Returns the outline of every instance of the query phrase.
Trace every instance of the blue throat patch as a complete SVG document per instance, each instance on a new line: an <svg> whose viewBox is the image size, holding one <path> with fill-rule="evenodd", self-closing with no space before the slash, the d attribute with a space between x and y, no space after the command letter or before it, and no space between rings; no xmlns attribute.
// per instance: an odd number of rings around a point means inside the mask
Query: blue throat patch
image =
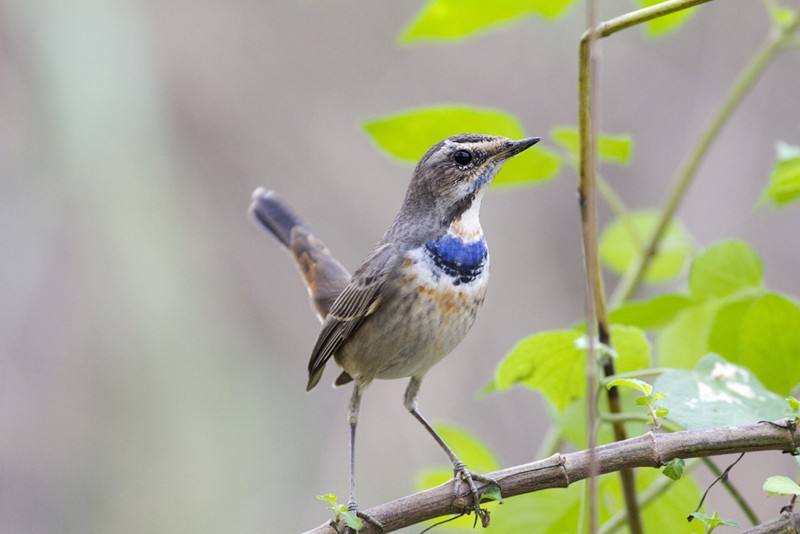
<svg viewBox="0 0 800 534"><path fill-rule="evenodd" d="M471 282L482 273L488 253L484 238L474 242L467 243L455 236L446 234L436 239L429 241L425 244L426 251L434 263L438 267L448 275L454 278L454 285Z"/></svg>

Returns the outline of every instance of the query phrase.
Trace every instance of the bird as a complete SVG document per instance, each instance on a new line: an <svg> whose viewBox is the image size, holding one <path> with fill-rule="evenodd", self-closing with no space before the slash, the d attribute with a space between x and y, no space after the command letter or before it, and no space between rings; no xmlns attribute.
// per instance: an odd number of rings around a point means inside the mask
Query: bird
<svg viewBox="0 0 800 534"><path fill-rule="evenodd" d="M294 210L274 192L259 187L253 194L249 212L253 220L288 250L297 264L322 327L309 357L307 392L317 385L330 358L342 369L333 385L353 384L348 410L349 436L349 496L346 508L383 532L380 521L360 511L356 500L355 465L355 440L362 393L375 379L409 379L403 401L405 407L422 425L449 457L454 471L454 498L460 496L460 484L465 483L473 504L465 511L480 514L480 497L475 480L490 485L493 481L471 472L421 413L417 398L424 375L459 344L470 329L484 300L489 279L490 257L479 219L482 198L505 161L536 144L541 138L531 137L519 140L484 134L457 134L430 146L416 165L400 209L381 239L352 276Z"/></svg>

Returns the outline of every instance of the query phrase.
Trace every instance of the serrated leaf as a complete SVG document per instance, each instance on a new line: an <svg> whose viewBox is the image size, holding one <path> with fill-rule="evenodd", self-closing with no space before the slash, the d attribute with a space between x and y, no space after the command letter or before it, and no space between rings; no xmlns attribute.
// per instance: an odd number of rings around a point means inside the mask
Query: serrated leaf
<svg viewBox="0 0 800 534"><path fill-rule="evenodd" d="M430 147L449 136L465 133L478 133L508 137L516 140L526 135L519 121L512 115L496 109L472 107L463 105L441 105L407 110L393 115L364 122L364 129L380 149L399 160L410 163L416 163ZM494 180L493 185L504 186L543 182L556 176L560 170L561 160L554 152L543 147L537 147L522 153L507 161Z"/></svg>
<svg viewBox="0 0 800 534"><path fill-rule="evenodd" d="M399 41L404 44L409 44L422 41L455 41L508 23L526 16L538 15L548 19L554 19L561 15L575 0L495 0L488 2L481 0L430 0L420 11L400 36Z"/></svg>
<svg viewBox="0 0 800 534"><path fill-rule="evenodd" d="M654 19L645 23L645 32L647 36L654 38L661 37L675 31L685 24L695 13L696 8L689 8L675 13ZM666 0L636 0L639 7L647 7L661 3Z"/></svg>
<svg viewBox="0 0 800 534"><path fill-rule="evenodd" d="M635 390L646 396L651 396L653 389L652 385L642 380L631 378L620 378L609 381L607 385L608 390L613 387L620 387Z"/></svg>
<svg viewBox="0 0 800 534"><path fill-rule="evenodd" d="M666 464L662 469L662 473L669 478L673 480L679 480L683 476L685 469L685 461L680 458L675 458Z"/></svg>
<svg viewBox="0 0 800 534"><path fill-rule="evenodd" d="M667 394L662 403L670 411L670 419L687 429L700 429L724 426L752 424L762 420L773 420L782 417L785 411L785 403L784 399L766 389L754 374L745 368L728 362L719 355L709 354L701 359L693 371L674 369L665 372L654 382L654 388Z"/></svg>
<svg viewBox="0 0 800 534"><path fill-rule="evenodd" d="M778 207L782 207L795 201L800 197L800 147L780 143L776 150L777 154L775 166L770 176L768 184L762 194L759 204L770 203Z"/></svg>
<svg viewBox="0 0 800 534"><path fill-rule="evenodd" d="M762 489L770 495L800 496L800 486L793 480L785 476L770 476L763 484Z"/></svg>
<svg viewBox="0 0 800 534"><path fill-rule="evenodd" d="M509 388L516 384L521 384L541 392L558 410L562 410L575 399L583 397L586 389L585 376L586 352L578 347L576 343L584 334L577 330L559 330L539 333L520 341L499 364L495 372L495 385L497 390L501 391ZM616 361L618 372L625 372L648 367L650 360L650 351L649 344L643 331L637 328L618 325L611 325L611 335L618 357Z"/></svg>
<svg viewBox="0 0 800 534"><path fill-rule="evenodd" d="M651 210L629 212L627 222L618 218L604 229L600 241L600 256L604 263L615 272L623 274L641 253L641 245L632 239L628 226L634 227L639 236L650 236L656 227L659 217L658 212ZM645 276L645 280L652 282L659 282L672 279L680 274L692 249L690 238L680 221L674 220L667 229L656 256L652 261Z"/></svg>
<svg viewBox="0 0 800 534"><path fill-rule="evenodd" d="M769 389L782 395L787 395L800 381L800 308L788 299L776 294L768 294L759 298L752 303L741 322L741 331L740 346L741 352L740 363L752 370Z"/></svg>
<svg viewBox="0 0 800 534"><path fill-rule="evenodd" d="M746 242L735 240L727 240L716 243L705 249L692 262L689 275L689 286L694 297L699 300L724 297L747 288L758 288L762 285L763 268L758 254Z"/></svg>
<svg viewBox="0 0 800 534"><path fill-rule="evenodd" d="M639 327L645 329L655 329L665 326L674 319L677 314L694 303L690 298L680 294L664 294L648 300L636 301L630 301L609 313L609 320L613 323Z"/></svg>
<svg viewBox="0 0 800 534"><path fill-rule="evenodd" d="M600 133L597 138L597 158L601 161L623 165L628 165L631 161L633 150L633 138L628 134L614 134ZM577 161L580 143L580 140L577 128L570 126L559 126L550 131L550 136L554 142L563 148Z"/></svg>

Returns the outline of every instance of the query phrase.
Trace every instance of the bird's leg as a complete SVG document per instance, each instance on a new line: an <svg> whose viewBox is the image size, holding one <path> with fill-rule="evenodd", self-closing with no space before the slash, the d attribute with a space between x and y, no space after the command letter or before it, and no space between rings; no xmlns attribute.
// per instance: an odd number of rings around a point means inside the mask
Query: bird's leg
<svg viewBox="0 0 800 534"><path fill-rule="evenodd" d="M454 499L459 497L459 482L462 480L466 482L473 500L473 509L476 514L476 518L481 516L480 501L480 494L475 483L476 480L485 484L498 486L497 482L487 477L471 473L442 438L428 422L420 412L418 408L417 397L422 378L412 377L409 382L404 398L404 404L407 410L422 424L448 456L453 465L454 473Z"/></svg>
<svg viewBox="0 0 800 534"><path fill-rule="evenodd" d="M354 512L357 516L374 527L380 532L384 531L382 524L378 521L367 514L359 511L356 500L355 467L355 438L362 391L367 386L356 381L354 385L349 407L348 416L348 420L350 429L349 438L349 494L347 504L348 511ZM349 527L345 527L344 532L346 534L353 532Z"/></svg>

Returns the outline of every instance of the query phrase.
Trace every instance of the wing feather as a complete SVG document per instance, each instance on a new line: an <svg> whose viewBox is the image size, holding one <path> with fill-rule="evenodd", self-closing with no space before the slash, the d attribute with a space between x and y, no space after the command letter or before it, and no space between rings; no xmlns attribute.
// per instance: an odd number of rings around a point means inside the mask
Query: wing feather
<svg viewBox="0 0 800 534"><path fill-rule="evenodd" d="M355 273L349 283L331 306L311 355L308 366L309 376L307 390L313 389L320 380L326 363L352 336L369 316L378 309L382 301L382 290L387 279L398 261L399 256L392 244L384 244L373 252Z"/></svg>

